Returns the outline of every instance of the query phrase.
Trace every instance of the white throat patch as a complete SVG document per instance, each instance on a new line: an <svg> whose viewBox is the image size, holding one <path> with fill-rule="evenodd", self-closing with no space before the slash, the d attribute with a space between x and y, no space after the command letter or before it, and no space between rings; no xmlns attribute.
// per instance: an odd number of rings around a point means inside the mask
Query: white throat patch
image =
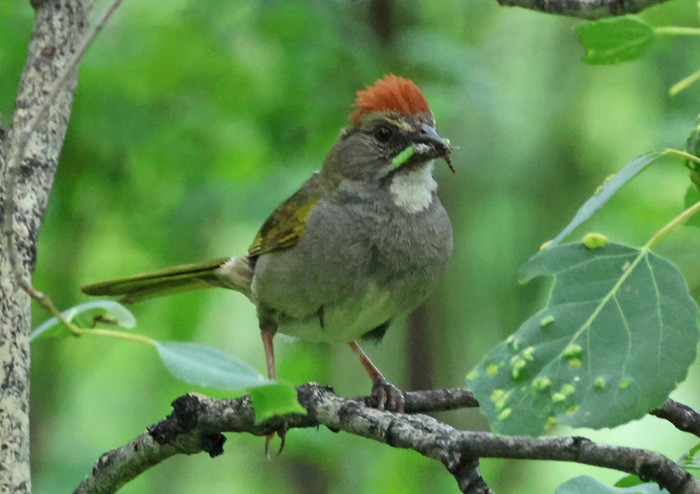
<svg viewBox="0 0 700 494"><path fill-rule="evenodd" d="M432 176L434 161L428 162L428 164L408 173L400 173L395 175L389 188L394 204L400 207L410 213L416 213L424 210L428 208L432 202L432 194L437 190L437 184Z"/></svg>

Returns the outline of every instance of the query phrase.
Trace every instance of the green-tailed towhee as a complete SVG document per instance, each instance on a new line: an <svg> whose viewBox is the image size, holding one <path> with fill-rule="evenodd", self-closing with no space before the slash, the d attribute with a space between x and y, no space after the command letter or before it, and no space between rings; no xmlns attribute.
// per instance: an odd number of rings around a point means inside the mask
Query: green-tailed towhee
<svg viewBox="0 0 700 494"><path fill-rule="evenodd" d="M413 310L423 301L441 277L452 249L452 231L448 216L436 194L437 185L432 176L434 159L444 157L451 169L450 146L435 130L435 121L424 96L412 81L388 74L372 86L358 92L349 125L344 128L320 171L312 176L265 221L246 255L171 268L159 272L90 285L83 288L85 294L119 296L123 302L129 303L172 293L210 287L223 287L241 292L255 304L265 350L268 376L276 379L272 337L279 332L311 341L347 343L359 358L373 382L372 393L380 409L403 411L403 394L387 381L354 341L364 338L381 339L392 320Z"/></svg>

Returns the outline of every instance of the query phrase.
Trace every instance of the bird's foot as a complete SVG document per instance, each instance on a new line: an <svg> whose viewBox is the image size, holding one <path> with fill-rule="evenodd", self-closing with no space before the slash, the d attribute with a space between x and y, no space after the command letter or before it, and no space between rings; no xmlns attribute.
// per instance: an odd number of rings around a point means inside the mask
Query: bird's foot
<svg viewBox="0 0 700 494"><path fill-rule="evenodd" d="M277 435L280 439L280 445L278 450L277 455L281 454L284 448L286 441L286 436L288 429L286 422L284 422L277 431L267 435L265 442L265 455L269 461L271 459L270 452L270 444L273 438Z"/></svg>
<svg viewBox="0 0 700 494"><path fill-rule="evenodd" d="M401 390L383 378L380 378L373 383L371 395L376 401L376 408L393 412L403 413L405 402L404 396Z"/></svg>

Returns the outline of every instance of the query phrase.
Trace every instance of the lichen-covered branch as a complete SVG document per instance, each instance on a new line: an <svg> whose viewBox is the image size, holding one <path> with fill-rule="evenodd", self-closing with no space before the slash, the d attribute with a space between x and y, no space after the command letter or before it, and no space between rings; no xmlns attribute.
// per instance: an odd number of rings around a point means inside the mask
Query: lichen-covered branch
<svg viewBox="0 0 700 494"><path fill-rule="evenodd" d="M30 325L30 303L28 295L19 288L16 274L28 280L32 275L36 259L36 242L67 127L76 80L76 73L71 74L51 101L25 145L20 145L24 129L46 104L47 95L64 73L87 26L87 18L91 4L91 0L46 0L34 3L36 15L10 127L0 139L0 232L0 310L0 411L0 492L24 493L30 491L28 398L29 390L29 349L27 336Z"/></svg>
<svg viewBox="0 0 700 494"><path fill-rule="evenodd" d="M547 13L593 20L614 16L637 13L651 6L662 3L668 0L497 0L501 6L516 6Z"/></svg>
<svg viewBox="0 0 700 494"><path fill-rule="evenodd" d="M205 452L213 457L222 453L225 439L221 432L244 432L260 436L264 436L277 430L283 422L277 417L260 424L255 424L253 409L249 397L229 400L213 399L199 394L188 394L177 399L172 403L173 411L166 419L152 426L145 432L127 444L102 455L91 472L75 490L75 494L116 492L123 485L151 467L176 454L192 454ZM478 406L478 402L468 390L456 388L406 393L405 413L422 413L432 411L441 411ZM287 426L291 428L317 427L322 424L310 414L285 417ZM345 401L365 408L372 401L368 396ZM300 387L300 398L305 390L321 389L330 394L330 390L313 383Z"/></svg>
<svg viewBox="0 0 700 494"><path fill-rule="evenodd" d="M657 483L675 494L700 493L700 484L689 474L664 456L645 450L597 444L584 438L570 437L545 437L541 438L497 436L484 432L459 431L427 415L413 414L418 410L425 411L474 406L475 400L466 390L431 391L408 393L406 397L406 414L394 414L366 406L365 399L348 400L336 396L327 388L311 383L298 388L298 399L308 414L284 417L289 428L315 427L319 425L378 441L393 447L411 449L442 463L455 478L461 492L484 493L491 492L478 470L479 458L507 458L540 460L571 461L620 470ZM249 399L219 400L192 394L177 399L169 416L129 443L102 455L93 470L74 492L79 493L111 493L142 472L173 455L206 452L212 456L222 454L224 441L223 432L245 432L261 436L272 433L280 427L282 419L276 418L258 425L254 421L254 413ZM436 407L427 406L432 398L436 400Z"/></svg>

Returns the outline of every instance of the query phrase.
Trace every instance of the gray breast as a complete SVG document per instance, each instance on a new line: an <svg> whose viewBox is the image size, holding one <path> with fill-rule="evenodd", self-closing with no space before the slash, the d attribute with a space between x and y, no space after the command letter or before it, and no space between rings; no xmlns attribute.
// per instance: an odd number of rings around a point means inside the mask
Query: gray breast
<svg viewBox="0 0 700 494"><path fill-rule="evenodd" d="M302 237L295 247L282 251L268 253L258 258L253 283L253 299L259 307L275 314L279 325L290 323L295 327L286 332L310 338L330 341L354 339L389 319L406 313L421 303L442 275L452 247L452 231L446 212L435 194L429 207L422 211L410 213L397 206L386 189L378 188L368 191L351 183L342 185L330 196L320 201L308 217ZM319 335L319 308L325 312L328 325L347 327L325 328L326 333L335 332L337 337Z"/></svg>

